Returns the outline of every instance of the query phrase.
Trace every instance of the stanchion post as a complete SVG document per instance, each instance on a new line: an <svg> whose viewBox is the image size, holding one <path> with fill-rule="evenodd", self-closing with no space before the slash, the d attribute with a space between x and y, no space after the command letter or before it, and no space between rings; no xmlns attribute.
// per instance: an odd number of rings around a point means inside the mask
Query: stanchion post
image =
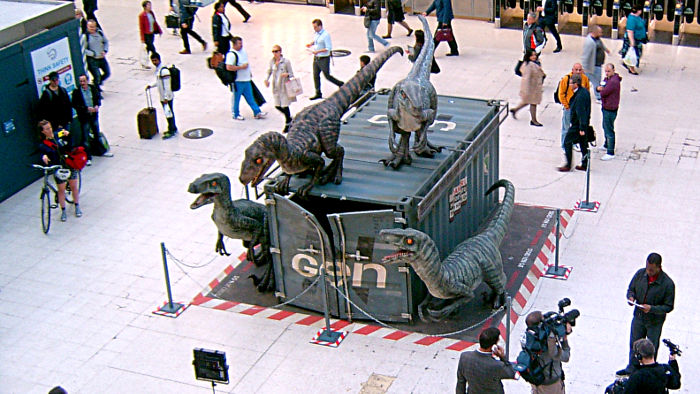
<svg viewBox="0 0 700 394"><path fill-rule="evenodd" d="M506 344L505 352L506 360L510 359L509 356L510 340L511 324L511 320L510 315L511 317L512 303L512 297L507 295L506 302L506 334L505 338Z"/></svg>
<svg viewBox="0 0 700 394"><path fill-rule="evenodd" d="M341 337L342 333L340 332L335 332L331 330L327 297L327 293L326 286L327 286L325 270L325 264L321 264L320 271L321 277L321 281L320 285L321 289L321 294L323 302L324 311L325 327L322 333L319 335L318 340L333 343L337 341Z"/></svg>
<svg viewBox="0 0 700 394"><path fill-rule="evenodd" d="M172 299L172 295L171 288L167 264L166 249L163 241L160 244L164 269L165 279L168 298L168 303L161 307L159 311L170 313L175 313L185 306L179 303L174 303Z"/></svg>
<svg viewBox="0 0 700 394"><path fill-rule="evenodd" d="M586 187L585 200L581 202L580 207L582 209L586 209L591 210L595 209L595 202L591 202L589 199L590 185L590 179L591 161L592 163L591 156L591 151L589 150L587 154L586 182Z"/></svg>
<svg viewBox="0 0 700 394"><path fill-rule="evenodd" d="M549 267L546 272L547 275L552 275L560 277L566 274L567 269L563 267L559 267L559 249L560 227L560 222L561 220L560 215L561 211L558 207L556 210L556 223L555 246L555 262L554 266Z"/></svg>
<svg viewBox="0 0 700 394"><path fill-rule="evenodd" d="M582 36L586 36L588 33L588 21L590 13L590 4L589 0L583 0L582 21Z"/></svg>
<svg viewBox="0 0 700 394"><path fill-rule="evenodd" d="M500 4L501 4L500 0L494 0L494 22L495 28L500 28L501 26L501 20L500 16L501 16Z"/></svg>
<svg viewBox="0 0 700 394"><path fill-rule="evenodd" d="M677 0L676 2L674 14L674 24L672 41L672 45L676 46L679 45L679 33L681 21L681 17L683 6L683 0Z"/></svg>
<svg viewBox="0 0 700 394"><path fill-rule="evenodd" d="M619 11L620 7L619 0L614 0L613 5L612 23L612 27L611 38L614 39L618 39L619 37L618 27L619 19Z"/></svg>

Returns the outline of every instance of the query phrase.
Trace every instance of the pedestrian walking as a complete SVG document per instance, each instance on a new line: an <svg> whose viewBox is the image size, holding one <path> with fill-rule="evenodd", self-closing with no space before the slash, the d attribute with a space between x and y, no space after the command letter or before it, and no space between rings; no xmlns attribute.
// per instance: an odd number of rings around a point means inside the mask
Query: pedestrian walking
<svg viewBox="0 0 700 394"><path fill-rule="evenodd" d="M95 20L89 20L87 24L88 37L87 38L87 49L86 49L88 69L92 76L95 85L101 91L101 87L104 82L111 74L110 68L106 59L106 55L109 49L109 43L103 31L99 29Z"/></svg>
<svg viewBox="0 0 700 394"><path fill-rule="evenodd" d="M231 4L243 17L244 18L243 23L247 23L251 16L236 0L227 0L229 4ZM249 2L252 3L252 2L253 1Z"/></svg>
<svg viewBox="0 0 700 394"><path fill-rule="evenodd" d="M594 25L589 28L589 34L584 40L583 50L581 62L584 73L588 76L593 88L596 99L599 103L601 98L599 90L597 89L600 85L602 70L602 66L605 61L605 55L610 52L606 47L601 39L602 33L602 28L598 25Z"/></svg>
<svg viewBox="0 0 700 394"><path fill-rule="evenodd" d="M644 20L641 18L642 10L642 5L634 5L630 13L627 18L626 27L626 34L624 35L622 48L620 52L621 56L625 59L630 48L634 49L636 57L636 62L633 64L622 63L631 74L638 75L638 70L643 50L643 44L648 43L647 33Z"/></svg>
<svg viewBox="0 0 700 394"><path fill-rule="evenodd" d="M157 53L153 53L150 57L152 64L156 67L155 74L156 79L154 84L146 87L148 88L157 88L159 93L160 99L168 125L168 130L163 135L162 139L167 139L176 135L178 130L176 125L174 111L174 94L171 88L171 76L170 71L161 60L161 56Z"/></svg>
<svg viewBox="0 0 700 394"><path fill-rule="evenodd" d="M83 214L80 208L79 199L80 188L78 186L78 176L79 170L74 169L67 166L63 158L71 151L72 145L69 131L62 129L54 131L49 121L42 120L38 123L40 143L38 149L41 155L41 159L45 166L52 165L61 165L63 170L68 170L69 174L67 178L59 176L58 172L54 172L54 179L57 190L56 196L61 210L60 220L63 222L67 221L65 191L66 193L66 183L70 184L76 217L81 217Z"/></svg>
<svg viewBox="0 0 700 394"><path fill-rule="evenodd" d="M435 50L441 41L438 40L438 31L442 29L449 29L452 39L447 41L451 51L446 56L459 56L459 52L457 43L451 24L452 19L454 18L451 0L433 0L433 1L427 10L421 14L425 16L429 15L432 11L436 11L438 26L434 36Z"/></svg>
<svg viewBox="0 0 700 394"><path fill-rule="evenodd" d="M534 12L529 12L527 16L526 23L523 29L523 39L524 51L531 49L539 54L546 45L546 38L543 30L537 23L537 14Z"/></svg>
<svg viewBox="0 0 700 394"><path fill-rule="evenodd" d="M376 31L381 19L381 9L379 4L379 0L367 0L367 4L360 9L365 13L364 24L367 30L368 48L368 52L375 52L374 43L374 39L380 43L385 47L389 45L388 41L377 35Z"/></svg>
<svg viewBox="0 0 700 394"><path fill-rule="evenodd" d="M538 19L538 22L543 31L547 27L556 41L557 45L553 53L557 53L562 51L562 46L561 39L556 27L556 23L558 22L558 7L557 0L545 0L544 7L538 7L537 10L542 13Z"/></svg>
<svg viewBox="0 0 700 394"><path fill-rule="evenodd" d="M157 51L154 45L154 38L156 34L161 35L162 31L156 20L155 14L153 13L151 1L146 0L142 2L143 11L139 16L139 28L141 39L141 43L144 44L149 55L157 52Z"/></svg>
<svg viewBox="0 0 700 394"><path fill-rule="evenodd" d="M225 14L225 8L226 0L216 2L214 7L215 11L214 15L212 17L212 32L214 45L217 47L216 51L223 55L229 52L230 46L231 35L230 33L231 25L229 20Z"/></svg>
<svg viewBox="0 0 700 394"><path fill-rule="evenodd" d="M264 83L266 87L272 86L273 97L275 108L283 114L285 118L285 125L282 133L287 133L292 121L292 118L289 107L290 103L296 101L296 97L290 97L287 93L285 85L287 81L294 77L291 63L287 58L283 57L282 50L279 45L274 45L272 49L273 58L271 60L267 71L267 75ZM270 84L270 78L272 78L272 84Z"/></svg>
<svg viewBox="0 0 700 394"><path fill-rule="evenodd" d="M343 86L343 82L337 79L330 74L330 63L332 46L330 34L323 28L322 20L318 19L312 20L312 25L315 32L314 38L312 42L305 46L310 49L314 57L313 64L313 74L315 90L315 95L310 98L311 100L320 99L322 98L320 75L322 71L324 76L329 81L339 87Z"/></svg>
<svg viewBox="0 0 700 394"><path fill-rule="evenodd" d="M202 45L204 52L207 48L207 43L193 29L196 12L199 11L197 7L191 5L191 0L179 0L179 11L180 17L181 35L184 47L180 54L191 54L191 51L188 38L190 35Z"/></svg>
<svg viewBox="0 0 700 394"><path fill-rule="evenodd" d="M565 137L564 145L566 160L566 164L557 169L561 172L567 172L571 170L572 162L572 149L574 142L579 144L582 157L581 165L574 166L577 170L586 171L588 162L588 142L586 133L590 123L590 107L591 109L590 94L587 88L582 88L582 76L578 74L574 74L569 79L570 88L574 92L570 102L571 118L571 123L568 131Z"/></svg>
<svg viewBox="0 0 700 394"><path fill-rule="evenodd" d="M621 87L621 82L622 78L615 72L615 68L612 63L608 63L605 67L605 78L601 84L597 89L602 99L603 128L605 137L605 142L604 147L607 153L600 159L604 161L612 160L615 155L615 134L614 123L616 119L619 107Z"/></svg>
<svg viewBox="0 0 700 394"><path fill-rule="evenodd" d="M246 119L240 115L239 105L241 96L243 96L250 107L253 110L254 118L258 119L262 119L266 117L267 113L262 111L256 102L253 94L252 75L247 53L243 48L243 42L241 37L232 37L232 51L229 51L225 59L226 67L228 71L236 71L236 78L233 85L232 106L232 115L234 120L242 121Z"/></svg>
<svg viewBox="0 0 700 394"><path fill-rule="evenodd" d="M393 24L397 23L404 27L408 31L407 36L411 36L414 30L405 22L405 18L403 6L401 0L387 0L387 34L381 38L388 39L392 38Z"/></svg>
<svg viewBox="0 0 700 394"><path fill-rule="evenodd" d="M518 111L529 104L531 118L530 125L537 127L543 126L537 119L537 105L542 101L543 81L546 76L542 69L539 59L538 53L531 49L527 49L525 53L520 69L521 77L521 87L520 91L521 103L509 111L515 119Z"/></svg>

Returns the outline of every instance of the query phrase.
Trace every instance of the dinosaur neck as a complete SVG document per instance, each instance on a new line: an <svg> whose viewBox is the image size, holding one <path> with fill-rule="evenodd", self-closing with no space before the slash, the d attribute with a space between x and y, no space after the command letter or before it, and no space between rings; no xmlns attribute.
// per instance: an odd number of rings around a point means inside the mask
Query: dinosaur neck
<svg viewBox="0 0 700 394"><path fill-rule="evenodd" d="M422 241L420 250L413 255L413 260L410 262L417 275L427 284L436 283L441 277L440 273L441 261L439 256L439 252L433 240L426 236Z"/></svg>
<svg viewBox="0 0 700 394"><path fill-rule="evenodd" d="M264 134L260 137L261 141L266 148L273 152L274 152L275 156L279 162L284 162L290 159L290 153L294 150L294 146L290 145L288 140L282 135L276 132L272 132Z"/></svg>

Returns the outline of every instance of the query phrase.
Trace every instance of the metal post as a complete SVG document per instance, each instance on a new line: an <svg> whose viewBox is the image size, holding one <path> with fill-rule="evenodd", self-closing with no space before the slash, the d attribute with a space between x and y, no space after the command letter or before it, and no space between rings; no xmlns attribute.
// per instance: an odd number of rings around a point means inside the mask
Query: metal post
<svg viewBox="0 0 700 394"><path fill-rule="evenodd" d="M614 39L618 39L619 37L618 27L619 19L619 11L620 7L619 0L614 0L613 4L612 25L612 31L611 38Z"/></svg>
<svg viewBox="0 0 700 394"><path fill-rule="evenodd" d="M589 0L585 0L583 1L582 28L582 36L584 36L588 34L588 21L590 13L590 4Z"/></svg>
<svg viewBox="0 0 700 394"><path fill-rule="evenodd" d="M561 210L557 208L556 211L556 224L555 247L555 265L548 268L546 274L549 275L554 275L560 277L566 274L567 269L559 266L559 250L560 226L560 214Z"/></svg>
<svg viewBox="0 0 700 394"><path fill-rule="evenodd" d="M648 0L644 2L643 11L643 18L645 22L645 26L647 27L647 32L648 30L650 19L650 12L651 8L650 1Z"/></svg>
<svg viewBox="0 0 700 394"><path fill-rule="evenodd" d="M496 28L500 28L501 26L501 15L500 4L501 4L500 0L494 0L494 24Z"/></svg>
<svg viewBox="0 0 700 394"><path fill-rule="evenodd" d="M676 46L679 45L679 33L681 21L681 17L683 5L683 0L677 0L676 2L674 16L674 24L672 41L672 45Z"/></svg>
<svg viewBox="0 0 700 394"><path fill-rule="evenodd" d="M581 202L580 207L582 209L595 209L595 202L589 201L590 181L590 170L591 168L590 149L586 155L587 159L586 180L586 193L585 200Z"/></svg>
<svg viewBox="0 0 700 394"><path fill-rule="evenodd" d="M249 189L247 183L244 188L245 190L246 199L249 200L250 200Z"/></svg>
<svg viewBox="0 0 700 394"><path fill-rule="evenodd" d="M332 331L330 325L329 311L328 307L326 285L325 262L323 262L320 269L321 275L321 294L323 301L324 310L325 328L317 340L328 342L335 342L341 335L341 333Z"/></svg>
<svg viewBox="0 0 700 394"><path fill-rule="evenodd" d="M507 295L506 302L506 334L505 338L506 344L505 352L506 360L510 359L509 355L510 341L511 321L510 317L512 308L512 297Z"/></svg>
<svg viewBox="0 0 700 394"><path fill-rule="evenodd" d="M178 303L174 303L172 300L172 296L169 275L167 264L166 249L163 241L160 244L161 248L165 277L166 286L168 298L168 303L158 310L163 311L169 313L175 313L181 308L185 305Z"/></svg>

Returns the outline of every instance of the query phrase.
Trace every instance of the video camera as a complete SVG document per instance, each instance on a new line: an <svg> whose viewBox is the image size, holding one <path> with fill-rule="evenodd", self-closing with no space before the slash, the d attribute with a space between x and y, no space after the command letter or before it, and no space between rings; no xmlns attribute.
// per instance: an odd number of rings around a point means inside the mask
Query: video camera
<svg viewBox="0 0 700 394"><path fill-rule="evenodd" d="M563 309L571 305L571 300L568 298L564 298L558 302L559 313L551 311L542 315L544 319L541 324L542 328L544 328L547 333L551 332L560 337L567 335L567 330L566 323L569 323L572 327L575 326L576 320L580 316L580 312L576 309L572 309L565 313Z"/></svg>
<svg viewBox="0 0 700 394"><path fill-rule="evenodd" d="M662 341L664 345L666 345L669 349L670 355L674 355L681 356L682 351L681 350L678 345L677 345L673 343L668 339L663 339Z"/></svg>

